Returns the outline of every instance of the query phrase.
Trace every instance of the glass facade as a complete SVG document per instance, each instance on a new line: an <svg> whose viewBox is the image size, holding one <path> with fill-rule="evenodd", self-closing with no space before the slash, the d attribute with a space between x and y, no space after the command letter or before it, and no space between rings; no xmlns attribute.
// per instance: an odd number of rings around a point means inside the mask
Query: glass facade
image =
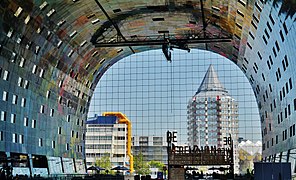
<svg viewBox="0 0 296 180"><path fill-rule="evenodd" d="M48 168L51 174L74 172L83 172L83 165L77 165L75 170L65 169L61 166L71 163L73 158L77 162L82 162L85 157L84 145L85 129L85 123L93 91L106 71L113 65L121 59L137 52L162 48L156 45L128 47L95 47L96 42L112 42L116 40L115 36L121 34L131 39L137 37L173 34L173 38L206 38L231 38L231 42L219 42L191 44L189 48L205 49L219 54L226 57L233 62L242 70L249 81L255 94L260 114L263 156L264 161L288 161L294 166L293 152L296 148L295 137L296 96L294 67L296 67L294 54L295 50L295 2L285 1L234 1L180 1L176 2L148 1L108 1L102 3L113 22L117 24L115 28L93 0L79 1L66 1L58 0L36 1L25 1L8 0L0 2L0 97L0 130L1 134L0 151L10 158L14 153L25 154L29 158L35 155L46 156L50 166L58 166ZM200 2L203 3L208 25L203 27ZM294 174L295 167L292 168ZM118 33L119 28L122 32Z"/></svg>

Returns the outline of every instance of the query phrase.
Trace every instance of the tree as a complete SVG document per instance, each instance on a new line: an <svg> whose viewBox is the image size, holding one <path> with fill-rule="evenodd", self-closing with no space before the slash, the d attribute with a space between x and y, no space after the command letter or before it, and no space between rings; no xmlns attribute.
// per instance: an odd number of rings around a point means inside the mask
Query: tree
<svg viewBox="0 0 296 180"><path fill-rule="evenodd" d="M111 172L110 170L111 168L110 154L108 153L105 154L105 155L98 159L96 159L95 166L97 166L105 169L106 171Z"/></svg>
<svg viewBox="0 0 296 180"><path fill-rule="evenodd" d="M135 173L141 175L146 175L150 174L151 171L150 171L148 163L146 162L144 158L142 153L140 151L140 153L134 156L134 165Z"/></svg>
<svg viewBox="0 0 296 180"><path fill-rule="evenodd" d="M148 165L152 168L158 168L159 173L160 172L163 172L163 168L165 165L165 164L159 161L151 160L153 161L148 162Z"/></svg>

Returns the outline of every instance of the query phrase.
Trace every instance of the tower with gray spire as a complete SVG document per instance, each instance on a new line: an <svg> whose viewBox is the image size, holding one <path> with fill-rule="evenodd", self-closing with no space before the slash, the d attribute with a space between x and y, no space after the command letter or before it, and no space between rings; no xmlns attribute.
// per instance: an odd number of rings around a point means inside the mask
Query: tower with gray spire
<svg viewBox="0 0 296 180"><path fill-rule="evenodd" d="M210 65L195 95L189 100L187 108L187 120L188 140L188 144L191 146L195 145L202 146L215 146L218 148L223 148L224 146L223 138L231 136L233 140L234 154L234 167L235 171L238 170L237 146L238 144L238 105L234 98L230 96L219 80L217 74L214 69L213 65Z"/></svg>

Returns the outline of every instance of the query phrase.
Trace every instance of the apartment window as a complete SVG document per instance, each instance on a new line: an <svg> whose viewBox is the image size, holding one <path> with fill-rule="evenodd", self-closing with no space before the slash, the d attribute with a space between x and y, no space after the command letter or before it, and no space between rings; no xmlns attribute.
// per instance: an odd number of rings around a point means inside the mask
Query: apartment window
<svg viewBox="0 0 296 180"><path fill-rule="evenodd" d="M28 126L28 118L26 117L24 117L24 126Z"/></svg>
<svg viewBox="0 0 296 180"><path fill-rule="evenodd" d="M62 105L62 96L59 96L58 100L60 105L61 103Z"/></svg>
<svg viewBox="0 0 296 180"><path fill-rule="evenodd" d="M44 113L44 105L41 105L40 108L40 113Z"/></svg>
<svg viewBox="0 0 296 180"><path fill-rule="evenodd" d="M42 138L39 138L38 143L39 147L42 147L43 145Z"/></svg>
<svg viewBox="0 0 296 180"><path fill-rule="evenodd" d="M46 94L46 97L49 98L50 96L50 91L48 90Z"/></svg>
<svg viewBox="0 0 296 180"><path fill-rule="evenodd" d="M288 106L288 115L291 115L291 111L290 104Z"/></svg>
<svg viewBox="0 0 296 180"><path fill-rule="evenodd" d="M31 126L32 128L36 128L36 120L33 119L32 122Z"/></svg>
<svg viewBox="0 0 296 180"><path fill-rule="evenodd" d="M270 83L269 86L270 92L272 92L272 87Z"/></svg>
<svg viewBox="0 0 296 180"><path fill-rule="evenodd" d="M12 141L13 143L17 143L17 134L13 133L12 136Z"/></svg>
<svg viewBox="0 0 296 180"><path fill-rule="evenodd" d="M23 78L19 77L18 80L18 86L21 87L23 83Z"/></svg>
<svg viewBox="0 0 296 180"><path fill-rule="evenodd" d="M275 22L271 14L269 14L269 18L274 26Z"/></svg>
<svg viewBox="0 0 296 180"><path fill-rule="evenodd" d="M288 34L288 30L286 25L284 21L283 26L286 36Z"/></svg>
<svg viewBox="0 0 296 180"><path fill-rule="evenodd" d="M0 131L0 141L3 141L4 139L4 135L3 131Z"/></svg>
<svg viewBox="0 0 296 180"><path fill-rule="evenodd" d="M19 144L23 144L24 142L24 136L23 135L19 135Z"/></svg>
<svg viewBox="0 0 296 180"><path fill-rule="evenodd" d="M80 120L78 118L77 121L76 125L79 125Z"/></svg>
<svg viewBox="0 0 296 180"><path fill-rule="evenodd" d="M39 77L43 78L44 74L44 69L41 69L40 72Z"/></svg>
<svg viewBox="0 0 296 180"><path fill-rule="evenodd" d="M22 57L19 64L20 67L23 67L25 63L25 59Z"/></svg>
<svg viewBox="0 0 296 180"><path fill-rule="evenodd" d="M4 80L8 81L9 77L9 73L10 75L9 71L6 71L5 69L3 76L3 80Z"/></svg>
<svg viewBox="0 0 296 180"><path fill-rule="evenodd" d="M21 106L24 107L26 106L26 99L24 98L22 98L21 102Z"/></svg>
<svg viewBox="0 0 296 180"><path fill-rule="evenodd" d="M54 109L51 109L50 112L50 113L51 118L54 114Z"/></svg>
<svg viewBox="0 0 296 180"><path fill-rule="evenodd" d="M294 100L294 111L296 111L296 97Z"/></svg>
<svg viewBox="0 0 296 180"><path fill-rule="evenodd" d="M283 34L281 29L279 33L280 33L280 36L283 43L284 41L285 40Z"/></svg>
<svg viewBox="0 0 296 180"><path fill-rule="evenodd" d="M72 129L71 133L71 137L74 137L74 131Z"/></svg>
<svg viewBox="0 0 296 180"><path fill-rule="evenodd" d="M278 144L278 135L276 135L276 144Z"/></svg>
<svg viewBox="0 0 296 180"><path fill-rule="evenodd" d="M11 123L15 123L16 121L16 114L11 114Z"/></svg>
<svg viewBox="0 0 296 180"><path fill-rule="evenodd" d="M67 122L70 122L70 115L67 115Z"/></svg>
<svg viewBox="0 0 296 180"><path fill-rule="evenodd" d="M268 43L264 35L262 37L264 41L264 42L267 46Z"/></svg>
<svg viewBox="0 0 296 180"><path fill-rule="evenodd" d="M275 48L273 46L272 50L274 54L275 57L277 57L277 54Z"/></svg>
<svg viewBox="0 0 296 180"><path fill-rule="evenodd" d="M280 51L280 48L278 42L276 40L275 44L278 52Z"/></svg>
<svg viewBox="0 0 296 180"><path fill-rule="evenodd" d="M291 127L293 127L293 136L295 136L295 124Z"/></svg>
<svg viewBox="0 0 296 180"><path fill-rule="evenodd" d="M1 111L1 121L6 121L6 111ZM295 103L295 100L294 101Z"/></svg>
<svg viewBox="0 0 296 180"><path fill-rule="evenodd" d="M79 132L77 130L76 134L76 138L80 137L79 136Z"/></svg>
<svg viewBox="0 0 296 180"><path fill-rule="evenodd" d="M70 150L69 149L69 145L70 144L66 143L66 151Z"/></svg>
<svg viewBox="0 0 296 180"><path fill-rule="evenodd" d="M291 90L293 88L292 84L292 80L293 79L289 78L289 85Z"/></svg>
<svg viewBox="0 0 296 180"><path fill-rule="evenodd" d="M13 95L12 100L12 104L17 104L18 95L17 97L17 95Z"/></svg>
<svg viewBox="0 0 296 180"><path fill-rule="evenodd" d="M289 132L291 138L293 133L292 130L292 126L290 126L290 129Z"/></svg>
<svg viewBox="0 0 296 180"><path fill-rule="evenodd" d="M33 65L32 72L34 74L36 74L37 70L37 66L35 65Z"/></svg>
<svg viewBox="0 0 296 180"><path fill-rule="evenodd" d="M29 81L27 80L25 80L24 83L24 88L27 89L28 89L29 85Z"/></svg>
<svg viewBox="0 0 296 180"><path fill-rule="evenodd" d="M55 148L56 144L55 146L55 141L52 141L52 149L56 149Z"/></svg>
<svg viewBox="0 0 296 180"><path fill-rule="evenodd" d="M58 127L58 134L61 134L62 128L60 127Z"/></svg>
<svg viewBox="0 0 296 180"><path fill-rule="evenodd" d="M2 99L3 101L7 101L8 99L8 92L4 91L3 92Z"/></svg>

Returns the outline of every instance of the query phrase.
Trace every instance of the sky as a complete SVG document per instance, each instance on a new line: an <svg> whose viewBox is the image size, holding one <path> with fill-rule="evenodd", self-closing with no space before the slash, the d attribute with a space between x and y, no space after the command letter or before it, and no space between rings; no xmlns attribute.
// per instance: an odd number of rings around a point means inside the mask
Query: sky
<svg viewBox="0 0 296 180"><path fill-rule="evenodd" d="M187 103L196 92L210 64L212 64L218 75L220 81L228 91L231 96L237 100L239 108L239 136L255 142L261 139L259 114L254 94L249 82L240 69L232 62L224 57L208 51L191 49L190 53L175 48L172 52L172 62L168 62L165 58L161 50L155 50L134 54L121 60L112 66L103 76L96 87L89 110L88 117L92 117L96 114L100 115L104 112L109 111L123 112L131 120L133 129L132 130L133 135L142 136L165 136L166 131L177 131L178 135L178 143L182 144L186 144L187 140Z"/></svg>

